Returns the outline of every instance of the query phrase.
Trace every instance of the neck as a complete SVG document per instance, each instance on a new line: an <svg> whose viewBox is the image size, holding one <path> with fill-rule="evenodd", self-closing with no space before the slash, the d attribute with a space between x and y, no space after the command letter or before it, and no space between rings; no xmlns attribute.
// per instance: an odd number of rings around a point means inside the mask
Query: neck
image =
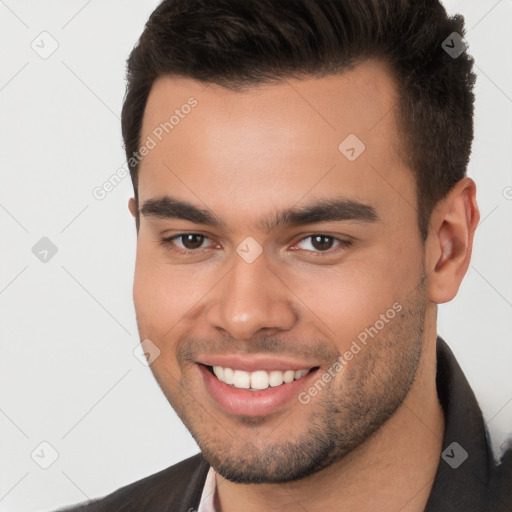
<svg viewBox="0 0 512 512"><path fill-rule="evenodd" d="M315 474L303 479L283 484L234 484L216 473L217 491L217 511L222 512L231 512L242 510L249 512L265 510L269 512L286 510L291 507L307 510L311 512L329 510L370 512L376 510L383 512L423 512L431 490L440 458L444 432L444 417L437 397L436 380L436 334L426 332L424 349L414 384L403 403L391 418L361 445L341 460Z"/></svg>

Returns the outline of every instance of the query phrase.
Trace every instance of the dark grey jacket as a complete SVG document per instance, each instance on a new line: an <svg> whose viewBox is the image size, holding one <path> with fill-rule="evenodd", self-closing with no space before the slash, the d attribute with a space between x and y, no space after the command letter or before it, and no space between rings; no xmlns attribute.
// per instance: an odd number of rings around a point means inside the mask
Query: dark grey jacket
<svg viewBox="0 0 512 512"><path fill-rule="evenodd" d="M487 432L476 398L452 352L443 340L437 337L437 387L439 399L445 415L445 428L443 451L425 512L512 512L512 451L508 451L498 467L494 463ZM190 512L197 510L209 466L200 453L159 472L121 488L106 497L59 511L70 512ZM467 452L467 458L460 463L465 456Z"/></svg>

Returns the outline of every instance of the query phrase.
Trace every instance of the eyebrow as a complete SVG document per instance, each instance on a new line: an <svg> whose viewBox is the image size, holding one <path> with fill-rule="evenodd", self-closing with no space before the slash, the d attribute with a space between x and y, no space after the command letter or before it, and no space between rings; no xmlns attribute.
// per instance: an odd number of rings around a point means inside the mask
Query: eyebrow
<svg viewBox="0 0 512 512"><path fill-rule="evenodd" d="M379 221L379 216L373 206L349 199L323 199L299 208L289 208L276 213L272 216L261 219L256 225L258 229L269 232L285 227L294 227L309 224L333 221L351 221L372 223ZM203 209L187 202L168 195L146 200L140 210L141 214L147 217L170 219L179 219L219 228L226 228L226 223L208 209Z"/></svg>

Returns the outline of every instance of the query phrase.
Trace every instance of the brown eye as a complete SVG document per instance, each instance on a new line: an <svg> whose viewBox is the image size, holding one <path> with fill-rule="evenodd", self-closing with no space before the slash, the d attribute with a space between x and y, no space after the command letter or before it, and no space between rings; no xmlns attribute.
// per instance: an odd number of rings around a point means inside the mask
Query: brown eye
<svg viewBox="0 0 512 512"><path fill-rule="evenodd" d="M316 235L311 237L311 245L316 249L322 251L328 250L328 249L332 248L334 239L333 237L322 235Z"/></svg>
<svg viewBox="0 0 512 512"><path fill-rule="evenodd" d="M319 256L323 255L327 256L348 248L351 244L350 241L341 239L333 236L322 234L315 234L303 238L297 245L307 253L315 256Z"/></svg>
<svg viewBox="0 0 512 512"><path fill-rule="evenodd" d="M191 254L205 248L203 244L209 239L207 236L194 233L183 233L170 237L161 239L160 244L167 250L179 254Z"/></svg>
<svg viewBox="0 0 512 512"><path fill-rule="evenodd" d="M183 245L185 249L191 249L189 250L197 249L201 247L203 243L205 238L203 235L196 234L187 234L179 236L178 238L181 239Z"/></svg>

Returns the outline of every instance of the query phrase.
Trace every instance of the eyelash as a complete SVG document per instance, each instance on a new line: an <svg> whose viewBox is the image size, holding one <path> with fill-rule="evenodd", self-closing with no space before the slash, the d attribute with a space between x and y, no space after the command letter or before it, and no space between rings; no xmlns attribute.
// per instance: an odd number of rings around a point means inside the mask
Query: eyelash
<svg viewBox="0 0 512 512"><path fill-rule="evenodd" d="M205 240L210 239L207 237L197 233L181 233L170 237L162 238L159 244L171 252L181 255L187 255L196 254L205 249L206 248L193 249L195 250L178 248L173 244L173 240L181 238L187 235L191 235L204 236ZM306 236L296 243L304 242L303 241L316 236L322 236L333 240L339 242L338 246L324 251L315 251L305 250L316 257L324 257L324 255L332 255L333 252L338 252L338 250L344 250L353 245L351 241L341 239L333 236L320 233L315 233L315 234Z"/></svg>

